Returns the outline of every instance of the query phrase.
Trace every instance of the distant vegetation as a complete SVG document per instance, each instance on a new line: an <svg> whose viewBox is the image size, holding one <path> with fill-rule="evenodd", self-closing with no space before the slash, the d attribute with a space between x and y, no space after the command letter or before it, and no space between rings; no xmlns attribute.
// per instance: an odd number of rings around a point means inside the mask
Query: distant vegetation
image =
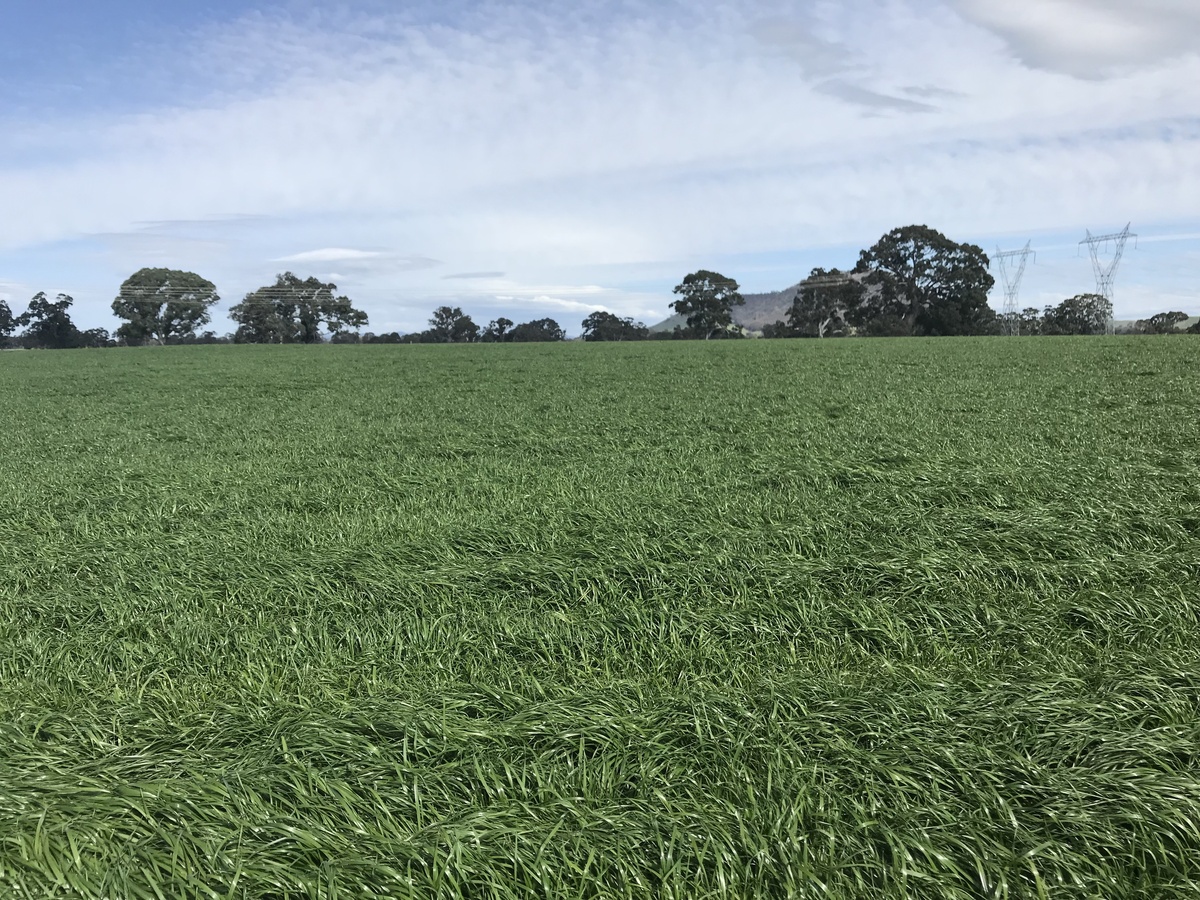
<svg viewBox="0 0 1200 900"><path fill-rule="evenodd" d="M403 335L396 333L379 335L368 333L361 336L347 335L341 338L341 342L366 343L517 343L562 341L566 339L566 333L554 319L543 318L517 324L505 317L492 320L482 329L459 307L441 306L435 310L429 321L430 328L425 331Z"/></svg>
<svg viewBox="0 0 1200 900"><path fill-rule="evenodd" d="M105 329L77 330L67 311L74 301L61 293L54 302L39 293L20 317L0 300L0 347L59 348L220 343L523 343L565 341L567 332L551 317L519 323L502 316L481 327L460 307L442 306L435 309L426 330L406 334L362 332L369 319L331 284L285 272L273 283L250 293L228 311L238 327L231 336L197 329L211 321L211 308L220 300L214 284L192 272L146 267L123 282L111 310L123 323L112 336ZM1112 309L1102 295L1083 293L1041 310L1029 307L1007 322L986 303L994 282L985 252L976 245L957 243L928 226L914 225L890 231L861 253L853 270L815 268L792 290L784 319L763 324L762 338L823 338L863 336L1047 335L1104 334ZM716 271L700 270L687 275L673 291L679 297L670 305L683 322L670 330L655 330L607 311L595 311L581 322L584 341L682 340L750 337L750 333L735 322L734 309L746 304L737 281ZM1136 322L1131 331L1144 334L1179 334L1188 314L1172 310ZM1200 334L1200 321L1185 331Z"/></svg>
<svg viewBox="0 0 1200 900"><path fill-rule="evenodd" d="M649 330L644 324L627 317L619 317L607 311L596 311L582 321L583 339L587 341L628 341L645 340L649 335Z"/></svg>
<svg viewBox="0 0 1200 900"><path fill-rule="evenodd" d="M1168 334L1178 332L1180 324L1185 322L1190 318L1187 313L1180 311L1171 311L1157 314L1145 320L1137 320L1134 326L1135 333L1156 334ZM1200 321L1186 329L1191 333L1200 333Z"/></svg>
<svg viewBox="0 0 1200 900"><path fill-rule="evenodd" d="M39 292L30 301L27 308L22 314L14 316L5 301L0 300L0 346L7 345L11 334L19 328L24 328L15 341L15 346L38 349L63 349L111 346L113 342L105 329L79 330L70 318L69 310L75 301L69 295L59 294L51 301L44 292Z"/></svg>

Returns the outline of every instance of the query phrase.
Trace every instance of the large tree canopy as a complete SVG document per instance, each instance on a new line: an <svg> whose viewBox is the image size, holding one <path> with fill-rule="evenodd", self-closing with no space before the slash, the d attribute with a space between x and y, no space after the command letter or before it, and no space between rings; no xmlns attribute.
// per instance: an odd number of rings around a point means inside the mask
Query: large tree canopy
<svg viewBox="0 0 1200 900"><path fill-rule="evenodd" d="M72 321L68 310L75 303L71 296L59 293L54 301L50 300L44 292L39 292L31 300L26 311L14 319L14 324L26 328L21 337L21 341L26 347L44 349L63 349L104 346L109 343L109 334L103 329L80 331Z"/></svg>
<svg viewBox="0 0 1200 900"><path fill-rule="evenodd" d="M582 321L583 337L584 341L618 341L643 340L648 337L648 328L641 322L636 322L631 318L623 318L606 311L595 311Z"/></svg>
<svg viewBox="0 0 1200 900"><path fill-rule="evenodd" d="M717 332L728 330L732 324L732 307L742 305L746 302L740 293L737 281L717 273L706 270L700 270L686 276L681 284L677 285L672 291L681 297L671 304L676 313L685 316L688 327L698 335L702 334L707 339Z"/></svg>
<svg viewBox="0 0 1200 900"><path fill-rule="evenodd" d="M127 321L118 328L117 334L130 344L164 343L174 338L194 338L196 328L210 321L210 309L219 299L215 285L195 273L164 268L143 268L128 278L121 286L111 308L115 315Z"/></svg>
<svg viewBox="0 0 1200 900"><path fill-rule="evenodd" d="M6 301L0 298L0 340L10 335L17 325L17 321Z"/></svg>
<svg viewBox="0 0 1200 900"><path fill-rule="evenodd" d="M865 274L864 282L873 289L867 293L862 311L864 319L894 320L911 333L930 335L953 335L986 333L994 329L996 315L987 303L987 296L995 282L988 270L989 258L979 246L956 243L937 231L920 224L888 231L875 245L861 252L856 271Z"/></svg>
<svg viewBox="0 0 1200 900"><path fill-rule="evenodd" d="M850 321L856 314L867 290L860 280L835 268L827 271L822 268L814 268L799 288L788 312L786 334L805 337L828 337L843 336L849 333Z"/></svg>
<svg viewBox="0 0 1200 900"><path fill-rule="evenodd" d="M71 296L59 293L54 301L50 300L44 292L39 292L31 300L25 312L16 318L16 323L26 328L22 336L24 343L28 346L49 349L64 349L78 346L79 331L71 319L68 311L75 301Z"/></svg>
<svg viewBox="0 0 1200 900"><path fill-rule="evenodd" d="M1064 300L1056 306L1046 306L1043 318L1043 333L1053 335L1098 335L1105 334L1112 309L1109 301L1101 295L1092 293L1084 293Z"/></svg>
<svg viewBox="0 0 1200 900"><path fill-rule="evenodd" d="M514 325L513 321L506 317L502 316L489 322L487 326L482 331L480 339L485 342L503 342L508 340L508 336L510 331Z"/></svg>
<svg viewBox="0 0 1200 900"><path fill-rule="evenodd" d="M514 342L545 342L566 340L566 333L553 318L543 318L516 325L509 334L507 340Z"/></svg>
<svg viewBox="0 0 1200 900"><path fill-rule="evenodd" d="M480 330L477 324L459 307L441 306L436 309L429 321L430 329L422 334L424 342L445 343L474 342L478 339Z"/></svg>
<svg viewBox="0 0 1200 900"><path fill-rule="evenodd" d="M1027 307L1016 314L1017 324L1017 334L1025 336L1043 335L1044 327L1043 314L1035 307Z"/></svg>
<svg viewBox="0 0 1200 900"><path fill-rule="evenodd" d="M230 309L229 315L239 326L235 335L235 341L246 343L318 343L322 341L321 326L335 334L346 329L354 329L367 325L367 314L352 307L348 297L336 295L337 286L332 283L322 283L314 277L302 280L290 272L277 276L276 284L262 287L244 297L243 301Z"/></svg>
<svg viewBox="0 0 1200 900"><path fill-rule="evenodd" d="M1171 334L1180 331L1177 326L1181 323L1186 322L1189 317L1184 311L1169 311L1155 314L1147 319L1135 321L1135 331L1147 334Z"/></svg>

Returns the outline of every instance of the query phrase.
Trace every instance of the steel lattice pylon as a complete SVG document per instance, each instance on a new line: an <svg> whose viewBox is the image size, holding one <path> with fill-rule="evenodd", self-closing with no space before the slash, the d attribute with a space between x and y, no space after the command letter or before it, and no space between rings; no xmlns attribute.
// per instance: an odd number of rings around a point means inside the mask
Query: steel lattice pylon
<svg viewBox="0 0 1200 900"><path fill-rule="evenodd" d="M1079 243L1088 245L1096 278L1097 292L1108 301L1108 312L1106 324L1106 334L1114 334L1114 320L1112 311L1113 287L1116 272L1121 261L1126 243L1129 237L1134 237L1136 242L1137 235L1130 233L1131 222L1120 233L1094 236L1086 229L1087 237ZM1100 248L1106 245L1110 242L1114 243L1115 249L1112 257L1106 265L1100 258Z"/></svg>
<svg viewBox="0 0 1200 900"><path fill-rule="evenodd" d="M1010 335L1019 335L1020 327L1018 300L1020 285L1030 255L1036 257L1036 253L1031 250L1031 241L1027 241L1025 247L1019 250L1003 251L998 249L994 257L998 264L1004 288L1005 301L1002 316L1006 333Z"/></svg>

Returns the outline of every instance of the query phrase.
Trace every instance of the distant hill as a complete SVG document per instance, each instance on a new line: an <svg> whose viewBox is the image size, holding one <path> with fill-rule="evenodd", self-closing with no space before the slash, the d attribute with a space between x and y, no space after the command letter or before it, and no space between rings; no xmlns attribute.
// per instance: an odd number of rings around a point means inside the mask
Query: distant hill
<svg viewBox="0 0 1200 900"><path fill-rule="evenodd" d="M733 321L750 331L761 331L764 326L785 319L801 283L797 283L783 290L769 293L743 294L746 305L732 308ZM672 331L677 325L681 327L686 326L685 317L678 315L674 315L650 327L651 332Z"/></svg>

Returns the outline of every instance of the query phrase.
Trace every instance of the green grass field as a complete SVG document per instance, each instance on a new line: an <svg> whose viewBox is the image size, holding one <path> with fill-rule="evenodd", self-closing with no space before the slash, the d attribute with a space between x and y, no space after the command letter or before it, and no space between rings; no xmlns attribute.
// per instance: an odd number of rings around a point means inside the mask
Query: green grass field
<svg viewBox="0 0 1200 900"><path fill-rule="evenodd" d="M0 354L0 897L265 898L465 897L1194 898L1200 893L1200 338L1050 338L533 345L189 348Z"/></svg>

